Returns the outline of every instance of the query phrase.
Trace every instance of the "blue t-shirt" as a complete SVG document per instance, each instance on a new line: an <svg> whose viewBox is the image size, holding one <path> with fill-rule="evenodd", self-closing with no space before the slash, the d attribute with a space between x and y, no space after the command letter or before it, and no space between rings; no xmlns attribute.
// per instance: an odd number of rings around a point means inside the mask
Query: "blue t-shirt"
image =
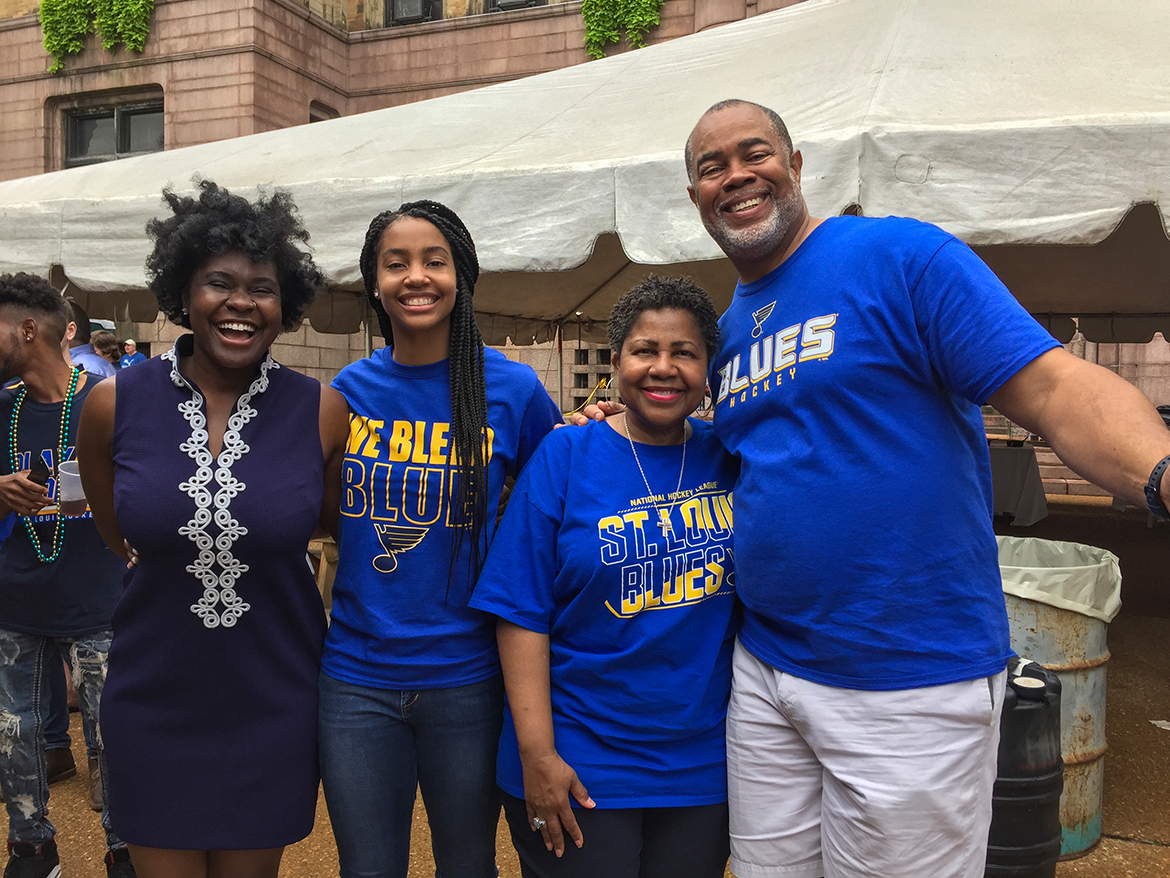
<svg viewBox="0 0 1170 878"><path fill-rule="evenodd" d="M126 368L146 360L145 355L137 351L133 354L124 354L120 359L119 364L119 368Z"/></svg>
<svg viewBox="0 0 1170 878"><path fill-rule="evenodd" d="M731 550L732 490L738 469L707 424L693 419L680 492L677 496L682 446L637 445L650 495L626 438L602 422L558 431L545 439L519 479L470 604L550 638L551 695L556 748L601 808L694 806L726 801L724 722L731 677L731 652L738 621ZM512 714L506 711L498 758L497 783L512 796L525 796ZM664 536L656 507L670 509L671 531Z"/></svg>
<svg viewBox="0 0 1170 878"><path fill-rule="evenodd" d="M110 628L113 610L123 590L124 562L105 546L93 521L88 508L82 516L65 518L58 559L48 564L38 559L23 518L10 515L12 530L0 545L0 628L36 635L72 637L96 633ZM29 469L35 454L54 474L59 463L74 459L74 439L83 403L96 381L89 377L75 396L71 409L63 461L57 461L63 402L45 404L27 396L22 404L18 424L15 469L8 454L9 436L0 440L5 453L0 454L0 475ZM52 554L57 508L54 501L30 519L43 555ZM0 390L0 423L8 430L19 387ZM47 484L52 498L56 496L56 479L51 477Z"/></svg>
<svg viewBox="0 0 1170 878"><path fill-rule="evenodd" d="M721 319L722 350L712 365L716 432L743 467L735 491L738 592L745 608L741 641L750 652L775 667L820 684L870 690L912 688L973 679L1002 671L1011 652L993 530L989 457L979 405L1022 367L1058 343L1028 315L980 259L959 240L935 227L911 220L837 217L820 224L790 258L757 282L738 286L731 306Z"/></svg>
<svg viewBox="0 0 1170 878"><path fill-rule="evenodd" d="M448 360L424 366L396 364L388 347L344 369L332 384L345 396L350 408L350 437L344 463L345 488L341 505L340 556L333 591L333 604L323 663L325 674L344 682L384 689L450 688L482 681L500 672L492 616L467 607L469 592L470 538L464 540L460 562L451 568L450 559L454 528L450 526L451 471L448 462L452 446ZM517 475L544 436L563 418L531 367L508 361L500 352L485 349L489 442L489 534L506 475Z"/></svg>

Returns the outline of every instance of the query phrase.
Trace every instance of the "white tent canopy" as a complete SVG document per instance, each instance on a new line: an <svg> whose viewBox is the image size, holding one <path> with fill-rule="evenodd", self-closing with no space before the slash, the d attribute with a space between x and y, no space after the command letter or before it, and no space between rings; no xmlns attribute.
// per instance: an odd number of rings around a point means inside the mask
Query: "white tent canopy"
<svg viewBox="0 0 1170 878"><path fill-rule="evenodd" d="M114 301L134 319L150 319L153 305L144 288L145 221L163 213L158 193L167 184L186 191L195 173L248 195L260 184L290 189L312 234L315 257L335 288L309 315L319 330L354 331L366 312L356 263L365 229L373 215L409 199L430 198L448 203L461 214L476 240L484 272L475 298L489 342L544 340L558 323L580 320L586 338L597 338L614 299L648 272L689 273L725 303L736 276L703 229L687 196L681 145L703 109L720 99L741 96L781 111L804 158L803 191L814 215L831 215L856 206L867 215L904 214L937 223L973 244L1030 310L1066 336L1074 316L1098 340L1145 340L1158 328L1170 337L1170 244L1163 229L1170 170L1170 5L1161 0L984 0L810 0L783 10L619 56L479 90L311 125L0 183L0 271L30 271L68 281L96 316L110 316Z"/></svg>

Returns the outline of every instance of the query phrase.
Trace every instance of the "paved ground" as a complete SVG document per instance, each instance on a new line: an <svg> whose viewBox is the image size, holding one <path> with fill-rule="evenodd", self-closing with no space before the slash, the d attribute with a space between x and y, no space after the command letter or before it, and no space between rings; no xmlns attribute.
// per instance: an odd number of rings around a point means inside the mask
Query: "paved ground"
<svg viewBox="0 0 1170 878"><path fill-rule="evenodd" d="M1124 608L1109 629L1109 645L1113 656L1108 668L1107 731L1109 746L1105 767L1104 838L1100 846L1084 858L1059 865L1057 878L1157 878L1170 875L1170 732L1153 725L1151 720L1170 720L1170 544L1170 523L1147 529L1144 511L1115 512L1094 498L1050 498L1049 518L1029 528L997 527L1001 532L1086 543L1108 548L1121 558ZM87 808L85 781L79 777L52 786L51 817L58 827L64 878L105 878L102 864L103 846L97 816ZM330 878L339 874L328 819L322 799L314 834L286 851L281 878ZM417 808L410 878L429 878L434 874L422 805ZM503 824L499 840L501 878L518 878L520 872ZM73 735L78 763L85 764L75 713Z"/></svg>

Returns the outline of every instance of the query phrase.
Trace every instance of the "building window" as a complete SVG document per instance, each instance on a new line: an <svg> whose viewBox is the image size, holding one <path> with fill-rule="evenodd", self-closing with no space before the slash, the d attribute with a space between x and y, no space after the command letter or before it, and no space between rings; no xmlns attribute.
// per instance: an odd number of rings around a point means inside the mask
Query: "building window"
<svg viewBox="0 0 1170 878"><path fill-rule="evenodd" d="M547 0L489 0L489 12L508 11L547 5Z"/></svg>
<svg viewBox="0 0 1170 878"><path fill-rule="evenodd" d="M156 101L112 107L88 108L68 111L65 115L65 166L70 167L111 160L158 151L164 149L164 125L163 104Z"/></svg>
<svg viewBox="0 0 1170 878"><path fill-rule="evenodd" d="M591 400L587 397L574 396L574 405L575 409L581 409Z"/></svg>
<svg viewBox="0 0 1170 878"><path fill-rule="evenodd" d="M386 0L385 11L385 26L406 25L442 19L442 0Z"/></svg>
<svg viewBox="0 0 1170 878"><path fill-rule="evenodd" d="M611 348L598 348L596 352L597 353L597 357L596 361L598 365L603 365L607 366L610 365L611 359Z"/></svg>
<svg viewBox="0 0 1170 878"><path fill-rule="evenodd" d="M339 118L339 112L335 109L318 101L313 100L310 104L309 109L309 122L312 123Z"/></svg>
<svg viewBox="0 0 1170 878"><path fill-rule="evenodd" d="M574 375L574 387L579 389L588 388L591 386L590 377L587 373L578 373Z"/></svg>
<svg viewBox="0 0 1170 878"><path fill-rule="evenodd" d="M589 349L578 349L574 351L574 365L588 365L589 361L588 357L589 353Z"/></svg>

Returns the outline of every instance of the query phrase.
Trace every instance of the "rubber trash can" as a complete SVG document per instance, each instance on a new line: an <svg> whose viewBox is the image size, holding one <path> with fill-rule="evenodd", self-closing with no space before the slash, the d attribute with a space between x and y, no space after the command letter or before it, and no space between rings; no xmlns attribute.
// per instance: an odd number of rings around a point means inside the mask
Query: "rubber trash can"
<svg viewBox="0 0 1170 878"><path fill-rule="evenodd" d="M1110 656L1106 644L1106 627L1120 609L1120 570L1117 557L1106 550L1077 543L999 536L997 541L1013 650L1055 672L1061 683L1061 751L1065 767L1060 809L1063 860L1087 854L1100 840L1105 740L1106 666Z"/></svg>

